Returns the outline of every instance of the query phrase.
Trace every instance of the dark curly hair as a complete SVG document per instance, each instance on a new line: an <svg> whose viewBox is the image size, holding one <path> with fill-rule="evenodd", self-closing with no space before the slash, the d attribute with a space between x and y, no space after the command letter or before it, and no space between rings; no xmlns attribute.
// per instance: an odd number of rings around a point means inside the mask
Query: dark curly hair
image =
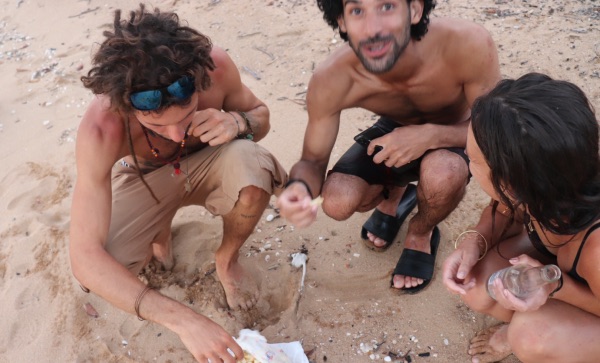
<svg viewBox="0 0 600 363"><path fill-rule="evenodd" d="M194 76L197 90L207 89L210 85L209 71L216 68L210 55L212 44L209 38L186 26L181 25L177 14L170 12L161 12L157 9L152 13L145 10L144 4L136 11L131 11L129 20L121 20L121 10L115 10L114 30L102 33L106 38L93 58L93 67L86 76L81 77L84 86L94 93L107 95L110 99L112 110L127 114L134 110L129 100L130 94L139 91L166 87L185 75ZM176 103L181 106L182 102L167 98L157 112Z"/></svg>
<svg viewBox="0 0 600 363"><path fill-rule="evenodd" d="M344 8L343 5L343 0L317 0L317 4L319 8L323 13L323 18L334 30L338 28L338 18L343 15ZM436 5L436 0L424 0L423 14L419 23L411 26L411 37L416 40L420 40L428 31L428 25L430 22L429 15ZM343 40L348 41L347 33L339 30L340 35ZM407 0L407 3L409 3L417 0Z"/></svg>
<svg viewBox="0 0 600 363"><path fill-rule="evenodd" d="M503 203L511 208L514 216L515 205L523 204L543 228L557 234L568 235L574 234L588 227L600 218L600 177L599 128L593 108L582 90L572 83L556 80L540 73L529 73L515 80L503 80L488 94L477 99L472 108L472 129L476 140L491 170L490 175L493 186Z"/></svg>

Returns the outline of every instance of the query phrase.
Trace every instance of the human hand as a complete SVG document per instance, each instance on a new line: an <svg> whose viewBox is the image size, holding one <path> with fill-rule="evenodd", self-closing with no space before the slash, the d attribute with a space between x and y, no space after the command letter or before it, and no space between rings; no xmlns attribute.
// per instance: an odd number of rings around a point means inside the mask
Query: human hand
<svg viewBox="0 0 600 363"><path fill-rule="evenodd" d="M367 149L368 155L373 155L377 146L381 146L383 148L373 157L373 161L378 164L383 163L388 167L400 167L408 163L421 157L430 147L428 135L424 130L422 125L410 125L408 126L398 127L388 134L372 140Z"/></svg>
<svg viewBox="0 0 600 363"><path fill-rule="evenodd" d="M191 312L191 316L182 319L182 325L175 330L186 347L198 362L204 363L213 362L234 363L243 358L243 350L227 332L219 325L204 316Z"/></svg>
<svg viewBox="0 0 600 363"><path fill-rule="evenodd" d="M238 137L241 125L240 116L229 112L225 112L212 108L195 112L188 134L192 136L197 137L204 143L214 146L226 143Z"/></svg>
<svg viewBox="0 0 600 363"><path fill-rule="evenodd" d="M507 289L504 286L501 279L496 279L491 286L495 295L497 303L507 309L520 312L535 311L545 304L550 294L554 289L553 285L546 285L531 294L525 298L520 298L515 296ZM543 264L527 255L524 254L509 260L512 265L526 265L534 267L539 266Z"/></svg>
<svg viewBox="0 0 600 363"><path fill-rule="evenodd" d="M477 262L479 257L479 246L475 235L471 235L467 234L452 254L447 257L443 264L442 271L443 283L450 292L465 295L468 291L474 287L476 282L474 277L468 275Z"/></svg>
<svg viewBox="0 0 600 363"><path fill-rule="evenodd" d="M285 218L297 227L308 227L316 218L318 207L318 203L312 203L311 197L305 185L299 182L294 182L289 185L280 195L277 199L276 205L280 210L281 216Z"/></svg>

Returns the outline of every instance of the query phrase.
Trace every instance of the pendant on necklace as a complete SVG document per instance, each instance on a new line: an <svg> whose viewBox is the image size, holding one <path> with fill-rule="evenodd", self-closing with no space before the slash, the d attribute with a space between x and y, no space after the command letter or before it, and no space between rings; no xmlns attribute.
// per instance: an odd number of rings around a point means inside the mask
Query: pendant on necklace
<svg viewBox="0 0 600 363"><path fill-rule="evenodd" d="M186 181L184 187L186 192L190 193L192 188L191 185L189 178L190 177L186 177Z"/></svg>

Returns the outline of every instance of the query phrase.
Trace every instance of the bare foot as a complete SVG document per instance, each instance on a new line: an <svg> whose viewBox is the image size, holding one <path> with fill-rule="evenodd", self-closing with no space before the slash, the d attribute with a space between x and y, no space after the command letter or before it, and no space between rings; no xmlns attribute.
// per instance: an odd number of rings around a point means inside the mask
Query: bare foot
<svg viewBox="0 0 600 363"><path fill-rule="evenodd" d="M507 336L508 326L507 324L500 324L484 330L477 333L475 337L471 340L468 352L472 357L472 363L479 363L498 362L510 355L512 351L509 345Z"/></svg>
<svg viewBox="0 0 600 363"><path fill-rule="evenodd" d="M253 307L256 303L258 299L258 286L256 282L237 261L231 263L226 267L217 263L216 267L216 271L220 281L224 289L227 301L230 308L235 310L238 309L247 310Z"/></svg>
<svg viewBox="0 0 600 363"><path fill-rule="evenodd" d="M162 241L152 243L153 255L155 259L162 267L166 271L172 270L174 263L173 251L171 234L169 233L167 238Z"/></svg>

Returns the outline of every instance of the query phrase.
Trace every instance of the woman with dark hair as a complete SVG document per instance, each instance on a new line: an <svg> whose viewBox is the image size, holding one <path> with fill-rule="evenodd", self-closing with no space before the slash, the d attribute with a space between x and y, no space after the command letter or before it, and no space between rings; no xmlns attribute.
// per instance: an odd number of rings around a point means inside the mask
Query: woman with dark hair
<svg viewBox="0 0 600 363"><path fill-rule="evenodd" d="M492 200L484 210L477 226L460 234L455 244L456 249L444 262L443 272L444 284L451 292L460 294L470 308L505 322L479 333L471 342L469 352L475 362L496 362L513 352L522 362L597 362L600 355L600 271L598 262L600 258L600 171L598 123L588 99L578 87L568 82L555 80L541 74L532 73L515 80L503 80L489 93L476 101L472 109L472 122L468 132L467 149L472 174ZM497 300L492 299L486 291L488 278L496 271L511 265L523 264L537 266L550 263L557 264L563 272L561 280L542 287L528 298L519 298L511 294L498 280L490 287Z"/></svg>

